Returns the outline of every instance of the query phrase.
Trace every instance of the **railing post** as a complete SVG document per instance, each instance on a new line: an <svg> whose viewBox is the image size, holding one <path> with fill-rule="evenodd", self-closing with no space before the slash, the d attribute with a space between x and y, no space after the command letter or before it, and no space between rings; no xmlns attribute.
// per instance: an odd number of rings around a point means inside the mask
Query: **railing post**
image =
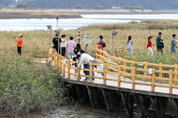
<svg viewBox="0 0 178 118"><path fill-rule="evenodd" d="M131 67L134 63L134 59L131 59L130 63L131 61Z"/></svg>
<svg viewBox="0 0 178 118"><path fill-rule="evenodd" d="M123 66L127 67L126 66L126 57L124 57L123 62ZM125 67L123 70L124 74L126 71Z"/></svg>
<svg viewBox="0 0 178 118"><path fill-rule="evenodd" d="M57 59L56 57L57 61L57 69L59 69L59 54L57 52Z"/></svg>
<svg viewBox="0 0 178 118"><path fill-rule="evenodd" d="M89 78L90 82L92 82L93 74L92 75L93 71L92 73L93 67L92 68L93 64L91 60L89 63L89 71L88 69L89 73Z"/></svg>
<svg viewBox="0 0 178 118"><path fill-rule="evenodd" d="M66 68L65 70L66 65L64 61L66 60L64 58L63 63L63 77L65 77L65 72Z"/></svg>
<svg viewBox="0 0 178 118"><path fill-rule="evenodd" d="M70 79L70 59L67 59L67 67L68 79Z"/></svg>
<svg viewBox="0 0 178 118"><path fill-rule="evenodd" d="M159 70L162 71L162 61L160 61L159 64ZM159 75L159 77L162 77L162 72L160 72ZM160 85L162 82L162 80L159 80Z"/></svg>
<svg viewBox="0 0 178 118"><path fill-rule="evenodd" d="M151 87L151 91L154 92L155 90L155 68L152 68L152 74L151 78L152 82Z"/></svg>
<svg viewBox="0 0 178 118"><path fill-rule="evenodd" d="M124 49L122 49L122 54L121 52L123 58L124 54Z"/></svg>
<svg viewBox="0 0 178 118"><path fill-rule="evenodd" d="M177 72L178 70L178 63L173 64L177 67L174 68L174 72ZM178 75L176 74L174 74L174 79L177 80L178 79ZM176 85L178 85L178 82L173 83Z"/></svg>
<svg viewBox="0 0 178 118"><path fill-rule="evenodd" d="M59 55L59 73L62 74L62 55Z"/></svg>
<svg viewBox="0 0 178 118"><path fill-rule="evenodd" d="M135 72L136 68L135 65L132 65L131 69L132 81L132 89L135 89L135 78L136 80L135 76Z"/></svg>
<svg viewBox="0 0 178 118"><path fill-rule="evenodd" d="M77 68L77 80L80 81L80 68Z"/></svg>
<svg viewBox="0 0 178 118"><path fill-rule="evenodd" d="M121 85L121 64L118 64L118 87L122 86Z"/></svg>
<svg viewBox="0 0 178 118"><path fill-rule="evenodd" d="M106 85L106 81L107 71L107 67L108 63L105 62L104 64L103 75L103 84Z"/></svg>
<svg viewBox="0 0 178 118"><path fill-rule="evenodd" d="M96 52L95 56L96 54L96 59L98 59L97 53L98 55L98 49L96 47Z"/></svg>
<svg viewBox="0 0 178 118"><path fill-rule="evenodd" d="M173 79L173 70L171 68L169 71L169 93L172 94L172 90L173 86L172 87Z"/></svg>
<svg viewBox="0 0 178 118"><path fill-rule="evenodd" d="M56 61L57 63L56 58L56 53L54 53L54 69L56 69Z"/></svg>
<svg viewBox="0 0 178 118"><path fill-rule="evenodd" d="M144 60L144 70L147 70L147 60ZM147 71L144 71L144 76L147 76ZM144 81L146 82L147 80L145 77Z"/></svg>

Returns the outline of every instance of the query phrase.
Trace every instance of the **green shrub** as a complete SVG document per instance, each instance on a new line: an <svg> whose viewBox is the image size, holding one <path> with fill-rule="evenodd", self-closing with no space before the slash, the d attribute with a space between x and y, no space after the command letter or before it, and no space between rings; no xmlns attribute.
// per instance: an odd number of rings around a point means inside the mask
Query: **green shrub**
<svg viewBox="0 0 178 118"><path fill-rule="evenodd" d="M82 9L82 5L77 5L75 6L69 8L76 9Z"/></svg>
<svg viewBox="0 0 178 118"><path fill-rule="evenodd" d="M16 8L26 8L26 4L25 4L20 3L16 5Z"/></svg>
<svg viewBox="0 0 178 118"><path fill-rule="evenodd" d="M95 6L94 5L93 9L103 9L103 7L99 5Z"/></svg>
<svg viewBox="0 0 178 118"><path fill-rule="evenodd" d="M58 80L54 78L54 72L42 64L32 62L31 59L24 58L18 57L17 56L12 58L1 57L0 62L0 113L1 115L6 114L15 114L13 113L20 114L26 114L32 112L43 112L54 108L59 104L59 100L61 99L63 94L65 94L66 90L60 85Z"/></svg>

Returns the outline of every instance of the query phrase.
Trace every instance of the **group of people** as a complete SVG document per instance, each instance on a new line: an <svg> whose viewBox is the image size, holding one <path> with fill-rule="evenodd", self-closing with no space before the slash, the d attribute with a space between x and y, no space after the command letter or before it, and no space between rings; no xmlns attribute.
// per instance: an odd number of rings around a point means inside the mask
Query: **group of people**
<svg viewBox="0 0 178 118"><path fill-rule="evenodd" d="M60 39L59 36L56 34L52 41L54 45L53 48L55 48L57 53L62 54L60 55L65 56L65 52L67 52L67 56L69 60L70 59L74 61L76 61L79 63L75 63L75 67L80 68L82 67L82 64L84 69L90 69L89 61L90 62L96 63L96 60L91 56L83 50L82 51L81 46L80 44L76 44L75 41L74 41L72 36L69 37L70 40L68 41L66 41L66 36L67 35L63 34ZM99 42L97 42L98 48L101 49L102 49L107 46L106 45L104 41L103 40L103 36L100 35L98 38L99 38ZM84 70L84 74L88 76L90 75L90 72L85 70ZM89 77L85 77L87 78L83 81L88 81L89 79ZM97 68L95 67L97 66L93 66L90 68L94 69L94 67ZM94 72L92 72L93 77L94 76ZM62 50L62 53L60 53L60 50ZM91 79L94 81L94 78ZM76 70L75 70L76 72L78 71ZM85 63L84 65L83 63Z"/></svg>
<svg viewBox="0 0 178 118"><path fill-rule="evenodd" d="M157 51L163 53L164 43L162 35L162 32L159 32L157 37L156 38L156 43ZM176 48L178 48L176 45L177 41L176 43L176 34L172 34L172 37L170 41L171 46L170 47L170 51L171 55L173 52L176 56ZM153 56L154 54L152 47L154 44L152 43L153 37L151 36L148 37L147 50L147 55ZM128 36L127 47L128 53L126 54L130 55L133 55L132 46L132 36Z"/></svg>
<svg viewBox="0 0 178 118"><path fill-rule="evenodd" d="M65 56L67 51L67 55L68 59L70 59L74 61L78 61L78 63L75 63L75 67L81 68L82 64L82 63L86 63L83 65L84 69L88 69L90 68L89 63L90 61L94 63L96 63L96 60L91 56L83 50L82 51L81 46L80 44L76 44L71 35L69 38L71 40L67 41L66 40L66 36L67 35L63 34L60 39L59 36L56 34L52 41L54 45L53 48L55 48L56 52L62 55L63 56ZM157 51L163 53L164 43L162 35L162 32L159 32L157 37L156 38L156 43ZM16 40L17 51L20 56L22 53L23 37L23 35L19 33L18 38L14 37L15 42ZM171 46L170 47L170 52L176 54L176 48L178 48L176 45L176 34L172 34L172 37L170 41ZM153 44L152 42L153 38L152 36L149 36L148 39L147 47L148 53L147 55L149 55L153 56L154 53L152 48ZM133 55L132 46L132 36L128 36L127 47L128 53L126 54ZM103 36L100 35L99 38L98 36L99 40L100 41L96 42L97 46L98 49L102 49L106 47L106 45L104 41L103 40ZM85 75L90 75L89 71L84 71ZM87 76L85 80L89 80ZM97 66L92 66L92 68L96 67ZM99 54L100 54L100 52L96 52ZM94 73L91 74L94 76ZM93 79L94 81L94 78Z"/></svg>

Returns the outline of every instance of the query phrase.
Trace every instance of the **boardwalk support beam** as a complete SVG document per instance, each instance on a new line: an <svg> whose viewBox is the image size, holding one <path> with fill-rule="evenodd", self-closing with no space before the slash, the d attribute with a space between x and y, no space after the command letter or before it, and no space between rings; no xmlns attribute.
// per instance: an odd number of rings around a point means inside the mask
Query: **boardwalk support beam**
<svg viewBox="0 0 178 118"><path fill-rule="evenodd" d="M109 101L106 90L102 89L101 89L105 103L108 110L111 111L111 110L110 106Z"/></svg>
<svg viewBox="0 0 178 118"><path fill-rule="evenodd" d="M133 95L129 94L131 93L125 92L121 92L122 100L125 107L126 113L127 116L132 117L133 117L133 108L134 100Z"/></svg>
<svg viewBox="0 0 178 118"><path fill-rule="evenodd" d="M138 107L137 107L141 114L141 117L143 118L147 118L147 115L149 107L149 102L148 104L149 101L147 97L147 96L142 95L134 94L134 100Z"/></svg>
<svg viewBox="0 0 178 118"><path fill-rule="evenodd" d="M166 98L156 97L152 96L150 97L152 104L153 104L158 118L166 118L165 115L165 110L167 106L167 103L168 99Z"/></svg>
<svg viewBox="0 0 178 118"><path fill-rule="evenodd" d="M176 108L177 112L176 116L178 116L178 99L174 99L174 101L176 105L177 109Z"/></svg>
<svg viewBox="0 0 178 118"><path fill-rule="evenodd" d="M86 86L88 93L90 101L91 104L93 109L97 108L95 106L93 97L92 88L88 86Z"/></svg>

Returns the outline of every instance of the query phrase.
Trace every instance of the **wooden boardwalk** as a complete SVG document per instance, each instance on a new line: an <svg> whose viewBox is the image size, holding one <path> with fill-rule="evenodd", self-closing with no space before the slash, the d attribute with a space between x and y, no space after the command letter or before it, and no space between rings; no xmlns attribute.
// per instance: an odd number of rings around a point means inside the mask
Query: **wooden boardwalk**
<svg viewBox="0 0 178 118"><path fill-rule="evenodd" d="M90 82L97 84L102 84L115 87L131 89L132 90L148 91L150 92L163 93L175 95L178 95L178 64L172 65L165 65L161 62L157 64L151 63L146 62L148 61L140 62L136 62L133 60L126 60L125 58L119 57L111 56L106 52L102 50L98 50L96 51L101 53L100 54L96 54L96 59L98 63L89 63L90 67L95 66L99 67L94 69L91 68L86 71L90 71L90 75L87 77L90 77ZM85 69L82 68L76 73L73 71L77 69L71 64L77 63L58 54L53 50L55 49L50 48L47 57L49 58L40 60L53 66L54 68L59 70L59 74L64 78L65 78L78 81L83 81L86 77L83 72ZM171 68L167 70L163 70L163 66L165 68ZM92 77L92 76L92 72L94 72L96 76ZM151 73L147 73L149 69L151 69ZM93 80L91 78L95 78L95 81L91 81ZM102 64L102 69L101 67Z"/></svg>
<svg viewBox="0 0 178 118"><path fill-rule="evenodd" d="M165 87L161 87L157 86L156 85L155 90L153 93L151 90L151 82L145 82L142 80L137 80L134 82L139 83L144 85L136 85L134 90L138 91L135 93L142 93L154 95L163 96L168 96L174 98L178 98L178 90L177 88L173 88L173 93L171 94L169 94L169 88ZM87 84L94 84L95 86L99 86L104 85L104 79L100 79L104 77L103 76L101 73L95 72L94 71L95 78L94 76L95 80L93 82L92 79L88 80L89 81L84 81L85 79L85 75L81 69L80 72L80 80L78 80L78 76L77 75L79 73L75 73L75 70L76 69L70 69L70 78L68 78L68 73L62 74L59 75L66 81L72 80L73 83L78 83L79 81L81 85L82 82L85 86ZM106 85L110 87L118 88L118 84L117 79L118 79L118 75L114 74L106 74L106 78L110 78L113 80L106 80ZM132 91L132 80L123 76L121 76L121 81L125 81L123 82L121 82L121 84L119 88L124 89L126 89ZM42 61L37 59L38 60L34 60L35 62L46 63L46 61ZM159 84L158 82L158 85L165 86L168 84ZM54 62L52 62L51 65L52 66L54 67ZM74 68L76 68L71 64L69 65ZM69 71L67 68L65 70L66 72ZM97 69L95 68L93 69L97 71ZM75 75L73 74L77 74ZM67 67L67 64L66 65ZM77 82L74 82L75 81Z"/></svg>
<svg viewBox="0 0 178 118"><path fill-rule="evenodd" d="M172 65L165 65L161 63L157 64L148 63L147 61L141 62L136 62L133 60L129 61L124 58L111 56L106 52L100 50L100 55L96 54L97 63L89 62L90 67L97 66L97 68L83 69L83 67L80 69L74 67L74 63L78 63L59 55L50 48L48 55L45 56L49 58L39 59L41 58L35 58L34 61L37 62L44 63L51 66L55 70L57 75L60 75L65 84L71 84L70 92L72 97L80 101L80 103L86 103L88 100L94 110L100 102L104 103L108 110L113 110L120 105L121 101L123 103L127 116L133 117L134 108L134 104L136 104L141 116L144 118L148 118L149 109L152 105L155 110L157 118L167 118L166 113L167 106L170 101L174 103L177 109L174 115L178 118L178 64ZM90 72L90 76L86 76L83 72L84 70ZM171 68L163 71L163 67L168 67ZM155 66L151 70L151 74L149 71L151 66ZM89 77L89 81L84 81L86 77ZM92 78L96 78L93 82ZM92 72L95 72L93 77ZM75 70L79 70L76 73ZM44 55L41 56L44 57Z"/></svg>

